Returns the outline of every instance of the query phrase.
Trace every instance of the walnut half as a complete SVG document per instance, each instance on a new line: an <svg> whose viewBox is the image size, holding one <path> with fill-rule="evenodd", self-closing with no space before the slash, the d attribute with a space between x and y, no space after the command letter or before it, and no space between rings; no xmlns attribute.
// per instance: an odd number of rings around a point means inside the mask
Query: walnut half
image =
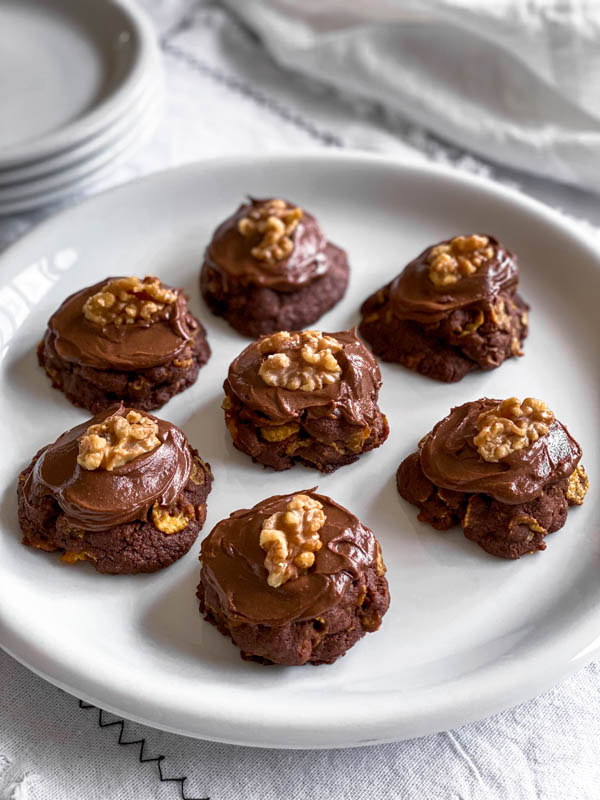
<svg viewBox="0 0 600 800"><path fill-rule="evenodd" d="M314 563L315 557L314 553L321 549L322 543L318 533L325 523L326 518L320 502L304 494L296 494L287 504L286 511L278 512L264 520L260 535L260 546L266 553L264 564L268 572L267 583L275 588L307 571Z"/></svg>
<svg viewBox="0 0 600 800"><path fill-rule="evenodd" d="M542 436L546 435L555 417L543 401L527 397L522 403L514 396L503 401L497 406L480 414L477 421L478 432L473 441L482 459L488 462L499 462L515 452L529 447Z"/></svg>
<svg viewBox="0 0 600 800"><path fill-rule="evenodd" d="M87 299L83 307L83 315L90 321L103 326L110 324L117 326L153 322L164 316L177 299L177 292L165 287L158 278L148 276L142 281L136 277L119 278L108 281L100 290Z"/></svg>
<svg viewBox="0 0 600 800"><path fill-rule="evenodd" d="M283 199L275 198L256 205L250 209L247 215L238 221L238 230L244 237L257 240L256 244L251 248L251 255L257 260L272 264L290 255L293 249L292 236L304 212L298 207L290 207Z"/></svg>
<svg viewBox="0 0 600 800"><path fill-rule="evenodd" d="M341 367L334 354L342 349L342 345L335 339L324 335L319 331L305 331L298 333L282 331L269 336L260 343L260 352L269 354L259 368L259 375L267 385L311 392L338 381L341 376Z"/></svg>
<svg viewBox="0 0 600 800"><path fill-rule="evenodd" d="M153 420L142 416L138 411L130 410L126 416L114 415L107 418L102 423L91 425L80 439L77 463L87 470L103 469L110 471L129 462L140 455L153 451L162 444L157 436L158 424Z"/></svg>
<svg viewBox="0 0 600 800"><path fill-rule="evenodd" d="M457 282L463 277L474 274L486 262L494 257L494 249L488 237L474 234L467 236L459 236L454 238L448 243L441 244L432 248L428 256L429 270L429 278L436 287L440 288L451 285Z"/></svg>

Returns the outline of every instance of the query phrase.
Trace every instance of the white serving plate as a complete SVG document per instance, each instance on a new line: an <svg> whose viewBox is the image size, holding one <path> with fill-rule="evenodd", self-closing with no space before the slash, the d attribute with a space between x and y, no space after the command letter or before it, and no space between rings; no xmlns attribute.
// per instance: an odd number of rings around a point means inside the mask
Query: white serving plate
<svg viewBox="0 0 600 800"><path fill-rule="evenodd" d="M592 242L557 213L511 190L443 168L408 165L367 155L322 155L248 157L200 163L160 174L96 197L47 221L0 257L0 411L5 457L0 464L2 500L0 550L0 642L8 652L51 682L94 704L154 726L194 736L248 745L317 748L358 745L417 736L475 720L534 696L591 659L600 643L600 539L595 501L598 482L598 313L600 259ZM393 601L379 633L368 635L335 665L297 668L264 667L242 661L236 648L200 617L195 596L200 541L180 562L154 576L102 576L87 565L65 566L58 557L22 547L16 518L15 479L37 449L87 417L53 389L36 363L35 349L51 311L72 291L112 274L154 274L189 291L191 307L206 325L213 354L194 387L170 401L159 414L181 426L215 473L205 533L220 519L271 494L305 489L314 485L354 511L380 537ZM356 324L360 302L428 244L459 232L490 231L520 255L523 295L533 305L525 358L508 360L498 371L470 375L459 384L442 385L393 365L383 365L380 404L390 420L391 435L384 446L328 477L299 466L282 474L264 470L233 448L221 416L221 386L229 363L248 342L207 311L199 296L198 275L202 253L215 225L235 208L244 194L286 196L316 214L330 238L348 249L353 274L346 298L320 321L322 329L333 332ZM544 397L582 445L592 488L584 506L572 509L564 529L548 537L548 550L511 562L493 558L464 538L460 530L442 534L416 521L416 509L400 499L395 488L395 469L426 431L454 405L476 397L512 395Z"/></svg>
<svg viewBox="0 0 600 800"><path fill-rule="evenodd" d="M8 168L43 159L81 143L117 120L143 88L144 78L156 61L157 47L153 28L144 13L131 0L4 0L0 14L0 105L3 109L0 127L0 168Z"/></svg>

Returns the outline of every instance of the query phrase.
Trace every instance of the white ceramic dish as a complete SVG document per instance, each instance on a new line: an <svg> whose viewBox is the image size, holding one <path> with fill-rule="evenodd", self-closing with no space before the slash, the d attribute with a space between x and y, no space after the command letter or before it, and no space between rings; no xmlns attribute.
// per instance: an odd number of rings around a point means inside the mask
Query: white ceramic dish
<svg viewBox="0 0 600 800"><path fill-rule="evenodd" d="M159 120L163 104L163 92L155 92L151 102L131 122L130 128L116 140L88 159L40 179L26 182L8 190L4 187L0 187L0 216L31 210L66 198L93 185L107 177L117 165L127 160L147 141L154 131Z"/></svg>
<svg viewBox="0 0 600 800"><path fill-rule="evenodd" d="M21 167L0 170L0 195L4 192L30 181L39 180L84 163L118 142L120 138L128 132L150 105L157 102L164 92L164 78L159 63L145 79L142 92L134 98L131 104L114 123L107 126L96 135L88 138L80 144L44 159L28 163Z"/></svg>
<svg viewBox="0 0 600 800"><path fill-rule="evenodd" d="M152 25L140 9L128 0L7 0L3 4L0 31L0 63L4 64L0 77L0 100L3 124L0 128L0 168L8 168L44 158L78 144L114 122L141 89L146 71L155 63L157 46Z"/></svg>
<svg viewBox="0 0 600 800"><path fill-rule="evenodd" d="M0 547L1 642L5 649L40 675L80 697L128 717L189 735L244 744L280 747L337 747L417 736L483 717L539 693L592 657L600 641L600 537L594 504L598 482L598 314L600 259L592 244L558 214L515 192L446 169L402 164L368 156L319 154L294 157L247 158L201 163L158 175L98 196L44 223L0 257L0 326L3 338L0 372L0 411L5 457L0 464L2 507ZM88 416L69 405L36 364L35 349L50 313L69 292L115 272L157 275L188 290L193 308L207 326L213 354L195 386L172 400L160 413L182 427L215 472L205 532L233 509L250 506L265 496L315 486L354 511L380 537L393 601L379 633L368 635L337 664L315 668L266 668L242 661L236 648L199 617L195 596L199 542L182 561L152 576L116 577L97 575L89 565L68 566L54 556L20 546L14 487L18 473L38 448ZM428 244L460 231L491 231L521 256L523 296L533 304L525 358L511 360L493 372L470 375L458 385L442 385L393 365L384 365L380 406L389 416L391 433L386 445L328 477L301 467L282 473L267 472L233 449L220 412L221 386L228 365L247 342L207 311L198 294L198 266L212 229L246 194L287 196L316 214L331 239L347 248L353 271L347 298L320 321L323 330L334 331L354 325L361 300ZM416 509L398 498L394 475L399 462L450 407L473 397L511 395L544 397L581 443L593 488L584 506L571 510L566 528L548 538L548 550L512 563L490 557L456 531L442 534L416 521Z"/></svg>

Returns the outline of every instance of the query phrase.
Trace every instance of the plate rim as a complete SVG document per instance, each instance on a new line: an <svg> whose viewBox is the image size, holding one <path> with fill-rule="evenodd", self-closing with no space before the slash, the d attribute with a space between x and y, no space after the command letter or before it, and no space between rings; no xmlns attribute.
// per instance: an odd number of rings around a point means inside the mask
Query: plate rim
<svg viewBox="0 0 600 800"><path fill-rule="evenodd" d="M154 69L151 75L146 76L139 92L114 124L110 124L75 145L50 156L15 168L0 169L0 195L5 191L28 182L37 180L70 167L75 163L82 163L113 144L132 127L132 120L137 118L159 95L162 99L165 89L163 71Z"/></svg>
<svg viewBox="0 0 600 800"><path fill-rule="evenodd" d="M4 187L0 186L0 217L29 211L61 200L80 191L84 191L86 187L105 179L117 167L139 150L149 139L158 127L165 105L165 95L162 88L158 89L147 103L128 121L128 125L120 137L116 137L98 151L94 151L89 158L35 179L20 184L17 188L17 195L2 196Z"/></svg>
<svg viewBox="0 0 600 800"><path fill-rule="evenodd" d="M511 698L501 703L489 689L489 672L499 669L498 663L486 669L487 691L476 683L479 706L470 715L462 709L458 723L453 705L442 702L420 719L420 730L413 724L410 733L377 734L384 726L379 718L377 725L365 725L364 717L340 723L333 720L321 727L320 736L333 737L333 744L322 741L308 744L315 725L309 718L294 720L295 743L287 744L276 740L283 733L290 739L289 718L269 719L269 739L254 740L247 732L256 730L256 724L237 720L235 727L247 734L239 737L217 731L231 730L231 719L214 719L205 708L200 718L196 709L196 728L192 730L183 708L178 709L179 720L187 720L179 727L168 724L160 717L173 709L151 704L154 714L151 719L139 711L140 703L137 697L138 709L128 706L122 691L109 687L107 693L116 703L94 695L94 691L62 681L31 662L31 645L0 621L0 646L38 675L74 695L117 714L149 726L189 736L247 746L324 749L382 743L432 733L489 716L542 693L595 657L600 651L596 614L589 613L576 630L594 632L592 637L586 635L587 644L568 649L559 666L548 667L546 649L538 648L528 661L531 676L524 687L522 677L514 669L502 677L506 697ZM417 173L480 189L529 211L561 229L561 233L575 245L587 251L596 268L600 269L598 244L590 232L560 212L510 186L496 183L485 177L466 173L452 166L415 162L396 155L366 153L352 150L336 151L308 150L297 154L285 152L262 155L246 154L206 159L159 171L107 190L59 212L34 228L0 254L0 270L34 237L42 235L60 219L117 193L139 192L144 183L161 181L194 170L228 168L265 162L271 167L283 162L303 164L330 161L387 165L401 172ZM385 724L390 731L398 722L398 708L394 707L394 718L386 717ZM362 735L352 729L356 724L362 727ZM569 640L573 646L576 638L571 631ZM350 729L350 734L341 735L344 728ZM500 665L505 668L509 657Z"/></svg>
<svg viewBox="0 0 600 800"><path fill-rule="evenodd" d="M319 161L333 160L381 164L388 164L413 172L422 171L431 175L482 188L500 196L504 196L546 218L547 222L556 223L572 239L579 243L583 242L594 259L599 259L598 242L585 225L579 225L576 218L570 216L517 188L512 184L505 184L483 175L469 172L456 166L412 159L403 154L371 152L353 148L333 149L312 146L294 154L283 148L261 155L249 151L228 155L195 159L178 165L164 167L133 178L124 183L104 189L56 212L32 227L0 251L0 269L4 259L16 248L46 228L55 224L56 220L86 207L101 198L121 192L127 192L145 183L165 179L172 175L207 166L224 167L239 163L244 165L262 161L266 162ZM130 2L130 0L116 0L120 2Z"/></svg>

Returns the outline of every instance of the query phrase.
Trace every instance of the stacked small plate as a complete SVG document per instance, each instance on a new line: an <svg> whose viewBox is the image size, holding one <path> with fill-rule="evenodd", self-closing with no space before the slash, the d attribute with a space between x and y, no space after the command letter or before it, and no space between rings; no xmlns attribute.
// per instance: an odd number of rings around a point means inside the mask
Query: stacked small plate
<svg viewBox="0 0 600 800"><path fill-rule="evenodd" d="M148 137L157 123L164 95L164 84L160 54L152 24L131 0L3 0L0 4L0 215L29 210L59 200L101 182L116 165L129 157Z"/></svg>

